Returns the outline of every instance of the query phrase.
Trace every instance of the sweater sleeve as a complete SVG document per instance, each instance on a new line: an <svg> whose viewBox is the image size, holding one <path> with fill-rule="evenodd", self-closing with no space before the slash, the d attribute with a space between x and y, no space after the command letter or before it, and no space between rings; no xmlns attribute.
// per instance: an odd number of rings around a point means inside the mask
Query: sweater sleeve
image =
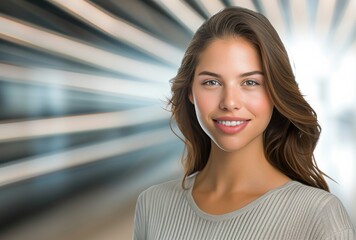
<svg viewBox="0 0 356 240"><path fill-rule="evenodd" d="M337 197L332 197L323 208L321 212L321 219L323 223L324 227L325 238L323 239L330 240L356 240L355 230L349 217L344 207L341 202Z"/></svg>
<svg viewBox="0 0 356 240"><path fill-rule="evenodd" d="M144 204L145 206L144 199L144 193L141 193L138 198L136 205L135 211L134 222L134 234L133 239L136 240L143 240L146 238L145 235L145 209Z"/></svg>

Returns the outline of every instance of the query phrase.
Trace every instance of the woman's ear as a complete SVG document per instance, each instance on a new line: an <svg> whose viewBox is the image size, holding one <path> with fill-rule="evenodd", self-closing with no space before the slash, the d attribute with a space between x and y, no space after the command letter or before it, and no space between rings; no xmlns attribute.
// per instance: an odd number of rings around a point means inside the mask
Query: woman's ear
<svg viewBox="0 0 356 240"><path fill-rule="evenodd" d="M189 98L190 102L194 105L194 100L192 92L189 93Z"/></svg>

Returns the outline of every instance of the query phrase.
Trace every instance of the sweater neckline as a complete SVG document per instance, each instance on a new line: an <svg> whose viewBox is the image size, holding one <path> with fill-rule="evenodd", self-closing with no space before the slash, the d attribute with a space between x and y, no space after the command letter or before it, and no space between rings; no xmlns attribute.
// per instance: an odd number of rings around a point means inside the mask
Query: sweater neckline
<svg viewBox="0 0 356 240"><path fill-rule="evenodd" d="M233 218L247 212L255 207L271 195L282 190L299 183L296 181L292 180L282 185L267 192L261 196L249 203L243 207L233 211L227 213L221 214L211 214L204 211L199 208L194 199L192 195L192 191L195 181L197 173L194 173L187 178L187 185L188 187L186 192L187 194L187 199L193 211L201 217L208 220L217 221L225 220Z"/></svg>

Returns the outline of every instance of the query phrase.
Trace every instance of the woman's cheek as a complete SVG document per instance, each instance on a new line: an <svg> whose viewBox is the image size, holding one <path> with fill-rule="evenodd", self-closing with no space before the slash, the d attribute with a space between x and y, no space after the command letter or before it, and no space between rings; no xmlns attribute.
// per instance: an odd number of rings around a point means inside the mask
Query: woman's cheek
<svg viewBox="0 0 356 240"><path fill-rule="evenodd" d="M253 94L252 94L247 98L245 98L245 104L246 104L252 108L255 109L270 111L273 107L271 102L267 95L264 93L262 94L261 92L257 92Z"/></svg>

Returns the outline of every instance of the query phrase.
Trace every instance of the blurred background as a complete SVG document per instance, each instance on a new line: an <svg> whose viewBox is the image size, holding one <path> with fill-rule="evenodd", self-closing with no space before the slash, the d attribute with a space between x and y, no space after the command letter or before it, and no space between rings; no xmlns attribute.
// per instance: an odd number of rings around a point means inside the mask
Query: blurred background
<svg viewBox="0 0 356 240"><path fill-rule="evenodd" d="M81 0L65 1L9 0L0 2L0 234L0 239L132 239L134 208L138 194L151 185L182 176L180 161L183 145L171 131L169 125L170 115L166 104L170 94L169 81L175 74L186 47L195 31L205 19L227 6L239 5L260 12L267 16L278 31L288 49L300 88L317 113L323 130L316 152L317 164L338 183L330 181L331 191L341 199L356 226L356 7L356 0L129 0Z"/></svg>

